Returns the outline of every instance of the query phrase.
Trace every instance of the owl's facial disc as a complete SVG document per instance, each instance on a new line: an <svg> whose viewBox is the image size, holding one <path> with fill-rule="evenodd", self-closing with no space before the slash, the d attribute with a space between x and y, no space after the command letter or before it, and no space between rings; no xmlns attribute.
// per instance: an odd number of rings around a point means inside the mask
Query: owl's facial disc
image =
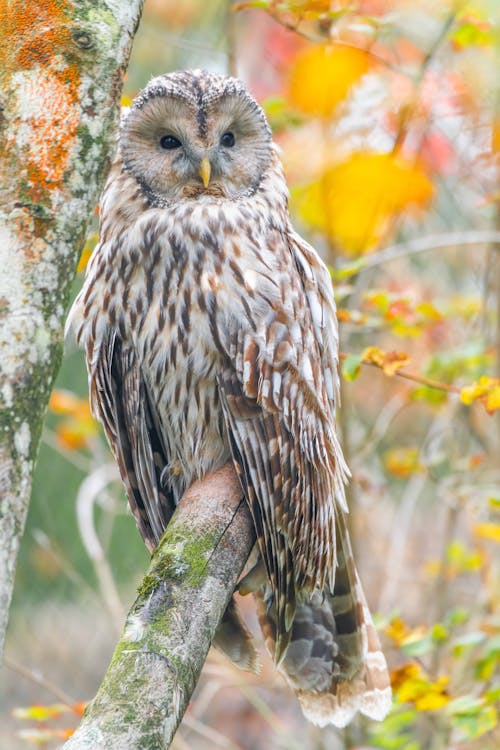
<svg viewBox="0 0 500 750"><path fill-rule="evenodd" d="M260 183L271 155L271 135L261 109L244 90L238 91L231 90L214 98L208 95L196 101L179 93L163 91L144 97L139 106L132 107L122 127L120 142L122 159L126 170L134 176L153 203L160 205L187 199L198 199L204 196L232 199L254 192Z"/></svg>

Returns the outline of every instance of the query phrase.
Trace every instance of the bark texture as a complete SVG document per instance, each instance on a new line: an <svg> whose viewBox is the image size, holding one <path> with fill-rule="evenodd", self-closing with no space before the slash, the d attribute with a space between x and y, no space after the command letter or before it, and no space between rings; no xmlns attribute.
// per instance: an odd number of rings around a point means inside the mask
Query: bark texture
<svg viewBox="0 0 500 750"><path fill-rule="evenodd" d="M0 650L1 654L12 590L16 558L28 508L32 475L46 403L61 359L63 322L72 281L89 220L108 169L113 150L123 75L142 8L142 0L0 0L0 463Z"/></svg>
<svg viewBox="0 0 500 750"><path fill-rule="evenodd" d="M227 465L200 482L194 483L184 495L153 556L150 567L139 588L139 595L129 614L121 637L99 691L87 708L79 728L64 746L64 750L162 750L169 747L196 685L217 627L234 589L235 584L252 548L255 538L251 517L232 466Z"/></svg>

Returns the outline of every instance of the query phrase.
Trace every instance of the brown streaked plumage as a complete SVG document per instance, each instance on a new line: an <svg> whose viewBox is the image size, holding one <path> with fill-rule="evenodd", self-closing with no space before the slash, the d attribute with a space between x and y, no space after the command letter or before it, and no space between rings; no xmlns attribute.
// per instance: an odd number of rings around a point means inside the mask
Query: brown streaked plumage
<svg viewBox="0 0 500 750"><path fill-rule="evenodd" d="M71 311L70 322L86 351L93 411L102 422L119 467L136 521L150 551L155 547L183 491L197 479L232 459L254 521L261 561L244 582L255 590L261 625L268 646L285 677L297 693L305 714L315 723L345 725L357 710L381 720L391 706L387 669L353 561L344 518L346 469L336 432L334 410L338 392L338 340L334 300L328 272L314 250L291 227L287 205L287 189L264 113L238 80L190 70L155 78L134 102L120 129L119 150L101 201L101 239L91 259L83 287ZM227 651L243 665L253 667L254 652L232 604L219 637Z"/></svg>

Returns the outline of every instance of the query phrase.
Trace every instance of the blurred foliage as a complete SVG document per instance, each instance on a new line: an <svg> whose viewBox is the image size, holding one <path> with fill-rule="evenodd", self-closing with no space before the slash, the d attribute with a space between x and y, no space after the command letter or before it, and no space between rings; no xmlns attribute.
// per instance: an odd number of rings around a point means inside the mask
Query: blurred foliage
<svg viewBox="0 0 500 750"><path fill-rule="evenodd" d="M339 426L353 478L350 489L351 527L362 578L379 624L392 675L395 707L380 725L358 719L344 732L314 729L303 720L293 698L264 657L261 676L243 675L213 656L179 735L177 747L287 748L383 748L398 750L491 750L500 746L498 707L500 699L500 360L500 193L498 180L500 153L500 8L498 0L311 0L228 2L148 0L125 85L124 104L154 75L181 67L204 67L225 73L228 59L236 59L238 71L265 108L280 147L290 189L292 218L296 226L318 249L331 269L341 330L343 383ZM51 404L36 474L32 505L18 570L14 618L52 597L56 603L90 594L113 619L110 596L129 601L147 557L126 506L103 437L87 408L83 358L70 343ZM52 726L53 719L67 720L66 711L48 704L25 709L17 720L30 723L20 748L34 742L51 746L69 730ZM88 239L79 268L81 275L98 238L94 231ZM118 592L104 583L102 564L110 567ZM105 561L95 557L92 532L99 541ZM105 665L95 665L96 686ZM417 252L413 239L428 238ZM453 241L439 241L453 231Z"/></svg>

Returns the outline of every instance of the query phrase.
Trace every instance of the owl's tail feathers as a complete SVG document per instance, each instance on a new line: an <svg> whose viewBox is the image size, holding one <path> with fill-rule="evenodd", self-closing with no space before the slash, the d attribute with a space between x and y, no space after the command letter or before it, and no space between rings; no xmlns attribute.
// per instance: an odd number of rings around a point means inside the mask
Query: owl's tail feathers
<svg viewBox="0 0 500 750"><path fill-rule="evenodd" d="M303 674L286 675L296 692L304 714L308 720L321 727L330 724L340 727L346 726L358 711L371 719L381 721L387 716L391 707L391 688L387 666L369 611L365 608L363 625L366 651L358 668L353 675L332 672L329 687L324 690L309 689L306 666ZM314 650L318 652L320 648L317 642L318 633L311 650L310 665L313 660ZM344 648L340 635L336 641L340 649ZM287 669L286 662L283 668Z"/></svg>
<svg viewBox="0 0 500 750"><path fill-rule="evenodd" d="M354 605L357 616L356 627L352 629L352 612L343 609L351 594L335 595L315 590L309 599L298 605L288 649L280 667L282 674L296 693L306 718L318 726L330 724L340 727L347 725L357 711L375 720L382 720L389 712L391 705L391 688L386 662L358 579L357 594ZM275 641L275 626L272 609L268 607L262 595L254 594L257 600L259 619L268 650L274 655Z"/></svg>
<svg viewBox="0 0 500 750"><path fill-rule="evenodd" d="M337 547L334 591L316 589L311 593L298 593L296 613L290 635L290 643L279 669L296 693L306 718L321 727L330 723L340 727L345 726L358 711L375 720L382 720L389 712L391 705L391 689L387 666L354 563L343 515L339 514L337 521ZM276 639L276 618L271 592L255 592L260 623L268 650L274 655Z"/></svg>

